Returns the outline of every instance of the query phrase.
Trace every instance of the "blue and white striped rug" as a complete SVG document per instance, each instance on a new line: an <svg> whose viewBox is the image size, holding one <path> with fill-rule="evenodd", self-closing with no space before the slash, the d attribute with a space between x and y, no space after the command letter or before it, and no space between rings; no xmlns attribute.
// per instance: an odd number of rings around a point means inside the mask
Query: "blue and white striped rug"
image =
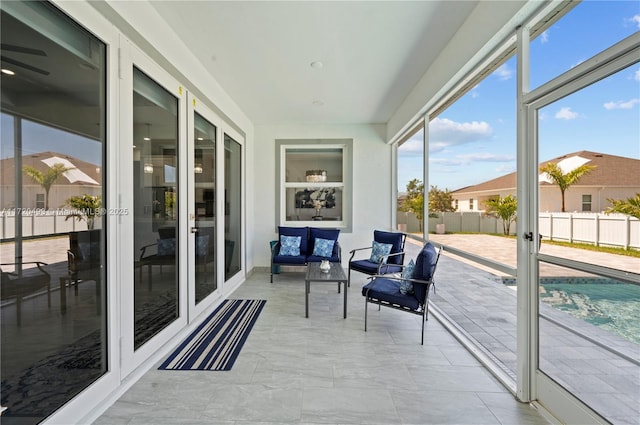
<svg viewBox="0 0 640 425"><path fill-rule="evenodd" d="M207 370L218 371L231 369L241 349L267 300L224 300L220 306L168 357L158 369L165 370Z"/></svg>

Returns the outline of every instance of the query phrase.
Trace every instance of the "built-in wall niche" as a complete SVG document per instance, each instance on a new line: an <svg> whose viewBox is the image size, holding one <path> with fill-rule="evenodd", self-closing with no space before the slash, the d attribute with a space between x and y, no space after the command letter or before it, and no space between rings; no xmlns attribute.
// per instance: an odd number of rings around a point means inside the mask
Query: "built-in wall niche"
<svg viewBox="0 0 640 425"><path fill-rule="evenodd" d="M277 225L307 225L317 227L337 227L349 232L351 227L351 200L352 139L325 139L321 140L276 140L278 174L277 189Z"/></svg>

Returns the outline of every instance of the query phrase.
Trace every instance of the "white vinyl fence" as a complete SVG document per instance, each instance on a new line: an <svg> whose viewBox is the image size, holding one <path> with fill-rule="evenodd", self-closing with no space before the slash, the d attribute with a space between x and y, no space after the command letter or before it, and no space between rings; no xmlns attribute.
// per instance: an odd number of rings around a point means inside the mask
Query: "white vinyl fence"
<svg viewBox="0 0 640 425"><path fill-rule="evenodd" d="M539 230L544 239L572 242L593 244L599 246L607 246L640 249L640 220L622 214L584 213L539 213ZM487 216L481 212L448 212L438 214L437 218L429 218L429 232L436 232L443 229L437 224L444 224L444 231L448 233L503 233L502 221L492 216ZM412 214L398 213L398 222L403 230L406 226L407 232L419 232L418 222ZM511 226L511 235L517 230L515 221Z"/></svg>
<svg viewBox="0 0 640 425"><path fill-rule="evenodd" d="M67 210L24 209L22 212L22 237L44 236L67 233L73 231L78 231L87 230L87 224L85 220L78 221L77 219L71 218L67 219L67 215L73 211ZM0 239L11 239L15 237L15 226L16 214L14 209L0 211ZM97 229L100 225L100 220L95 220L95 226Z"/></svg>

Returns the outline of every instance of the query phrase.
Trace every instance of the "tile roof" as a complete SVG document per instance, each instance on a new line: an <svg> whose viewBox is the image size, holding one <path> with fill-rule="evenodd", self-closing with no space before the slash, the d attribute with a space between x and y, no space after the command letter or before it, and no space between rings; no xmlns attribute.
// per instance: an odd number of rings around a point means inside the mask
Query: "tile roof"
<svg viewBox="0 0 640 425"><path fill-rule="evenodd" d="M543 166L550 162L559 162L567 158L578 156L589 160L588 165L595 165L596 168L581 178L576 186L636 186L640 187L640 160L631 158L588 151L579 151L560 156L541 163L540 165ZM458 194L511 189L516 189L516 171L509 174L471 186L464 187L451 192L453 194ZM549 183L542 182L541 185L549 185Z"/></svg>
<svg viewBox="0 0 640 425"><path fill-rule="evenodd" d="M69 161L72 165L76 167L76 173L69 173L73 181L72 183L66 176L56 182L57 185L95 185L86 181L78 180L73 178L75 174L80 171L99 184L102 180L102 172L97 170L102 168L95 164L84 161L71 156L55 152L41 152L22 156L22 160L23 166L31 166L42 172L46 171L50 167L42 161L53 157L57 157ZM14 157L3 159L0 162L1 177L3 184L14 184ZM32 184L32 179L23 174L23 184Z"/></svg>

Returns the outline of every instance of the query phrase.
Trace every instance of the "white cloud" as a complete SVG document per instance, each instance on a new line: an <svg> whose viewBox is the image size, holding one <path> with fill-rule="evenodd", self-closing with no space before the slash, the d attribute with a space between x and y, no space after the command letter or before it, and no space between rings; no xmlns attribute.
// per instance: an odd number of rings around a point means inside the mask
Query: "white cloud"
<svg viewBox="0 0 640 425"><path fill-rule="evenodd" d="M470 153L472 154L457 155L457 157L467 162L510 162L515 160L515 157L510 155L505 155L486 153Z"/></svg>
<svg viewBox="0 0 640 425"><path fill-rule="evenodd" d="M639 30L640 28L640 13L639 15L635 15L630 19L634 24L638 26Z"/></svg>
<svg viewBox="0 0 640 425"><path fill-rule="evenodd" d="M414 136L402 144L398 149L398 154L401 156L422 156L424 151L422 133Z"/></svg>
<svg viewBox="0 0 640 425"><path fill-rule="evenodd" d="M494 170L502 175L503 174L508 174L516 171L516 167L517 166L504 164L505 165L501 165Z"/></svg>
<svg viewBox="0 0 640 425"><path fill-rule="evenodd" d="M510 69L507 65L508 64L503 64L494 71L493 74L497 76L500 80L510 80L513 75L513 70Z"/></svg>
<svg viewBox="0 0 640 425"><path fill-rule="evenodd" d="M449 146L466 144L481 140L487 139L491 136L493 131L490 125L486 122L481 121L463 122L457 122L444 118L436 118L430 123L429 146L431 152L441 151Z"/></svg>
<svg viewBox="0 0 640 425"><path fill-rule="evenodd" d="M544 32L540 34L540 41L543 45L544 44L548 42L549 35L548 34L548 30L545 30Z"/></svg>
<svg viewBox="0 0 640 425"><path fill-rule="evenodd" d="M636 81L640 81L640 69L639 69L635 71L634 78Z"/></svg>
<svg viewBox="0 0 640 425"><path fill-rule="evenodd" d="M580 115L576 112L572 111L570 107L563 107L555 114L555 118L560 119L568 120L572 120L578 117Z"/></svg>
<svg viewBox="0 0 640 425"><path fill-rule="evenodd" d="M614 101L604 103L604 108L608 110L621 109L632 109L636 104L640 103L640 99L638 98L633 98L635 99L631 99L628 101L618 101L614 102Z"/></svg>
<svg viewBox="0 0 640 425"><path fill-rule="evenodd" d="M467 166L472 163L477 162L490 162L505 163L515 161L515 156L507 155L484 153L471 153L469 154L456 155L455 157L438 158L430 157L429 162L434 165L453 166L459 166L463 165Z"/></svg>

